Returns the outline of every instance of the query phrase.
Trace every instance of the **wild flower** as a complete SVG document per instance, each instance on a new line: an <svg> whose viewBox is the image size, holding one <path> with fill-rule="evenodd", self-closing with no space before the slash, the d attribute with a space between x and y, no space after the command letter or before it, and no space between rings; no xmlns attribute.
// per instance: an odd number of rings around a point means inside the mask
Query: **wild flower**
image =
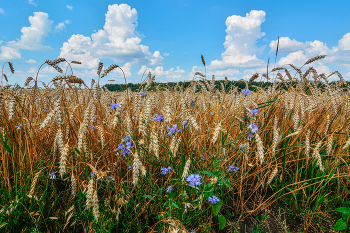
<svg viewBox="0 0 350 233"><path fill-rule="evenodd" d="M130 149L134 147L135 145L136 144L130 141L130 137L128 136L127 136L122 140L126 143L125 144L124 146L123 142L122 142L118 144L118 149L119 149L121 154L125 156L127 154L131 154L131 153Z"/></svg>
<svg viewBox="0 0 350 233"><path fill-rule="evenodd" d="M249 130L250 128L252 133L256 133L258 130L257 124L254 122L252 123L248 126Z"/></svg>
<svg viewBox="0 0 350 233"><path fill-rule="evenodd" d="M174 124L172 128L171 128L167 125L168 130L169 130L171 131L167 134L170 136L171 136L177 131L178 132L182 130L177 129L177 124Z"/></svg>
<svg viewBox="0 0 350 233"><path fill-rule="evenodd" d="M197 233L195 229L190 229L190 232L188 233Z"/></svg>
<svg viewBox="0 0 350 233"><path fill-rule="evenodd" d="M216 204L216 203L220 202L220 199L214 195L213 196L208 198L208 201L212 203L212 204Z"/></svg>
<svg viewBox="0 0 350 233"><path fill-rule="evenodd" d="M228 172L233 172L231 171L235 172L238 172L239 168L233 165L231 165L228 170Z"/></svg>
<svg viewBox="0 0 350 233"><path fill-rule="evenodd" d="M169 193L175 190L173 189L172 185L171 185L167 187L167 191L165 192Z"/></svg>
<svg viewBox="0 0 350 233"><path fill-rule="evenodd" d="M250 111L252 113L250 114L256 115L260 112L259 111L258 109L254 109Z"/></svg>
<svg viewBox="0 0 350 233"><path fill-rule="evenodd" d="M132 166L128 166L129 169L132 169L134 165L130 165Z"/></svg>
<svg viewBox="0 0 350 233"><path fill-rule="evenodd" d="M143 96L147 95L149 94L145 92L141 92L140 95Z"/></svg>
<svg viewBox="0 0 350 233"><path fill-rule="evenodd" d="M96 128L91 124L91 125L87 127L90 128L93 130Z"/></svg>
<svg viewBox="0 0 350 233"><path fill-rule="evenodd" d="M47 107L43 110L46 112L50 109Z"/></svg>
<svg viewBox="0 0 350 233"><path fill-rule="evenodd" d="M111 181L115 181L115 178L112 176L108 176L108 177Z"/></svg>
<svg viewBox="0 0 350 233"><path fill-rule="evenodd" d="M24 126L21 124L17 125L19 126L15 126L17 129L18 130L22 129L20 128ZM26 125L25 123L24 125Z"/></svg>
<svg viewBox="0 0 350 233"><path fill-rule="evenodd" d="M190 182L189 185L196 186L198 186L202 184L200 181L201 181L201 176L198 174L193 174L189 175L186 181Z"/></svg>
<svg viewBox="0 0 350 233"><path fill-rule="evenodd" d="M90 175L91 177L95 177L96 175L96 173L95 172L91 172Z"/></svg>
<svg viewBox="0 0 350 233"><path fill-rule="evenodd" d="M49 174L50 178L51 179L56 179L56 173L58 172L52 172Z"/></svg>
<svg viewBox="0 0 350 233"><path fill-rule="evenodd" d="M240 150L244 151L244 150L246 146L245 144L240 144L239 147Z"/></svg>
<svg viewBox="0 0 350 233"><path fill-rule="evenodd" d="M242 94L246 96L251 94L252 92L248 89L243 89L241 92Z"/></svg>
<svg viewBox="0 0 350 233"><path fill-rule="evenodd" d="M184 129L188 128L188 120L186 120L185 122L184 120L183 127Z"/></svg>
<svg viewBox="0 0 350 233"><path fill-rule="evenodd" d="M118 107L120 107L118 106L122 103L112 103L111 106L112 110Z"/></svg>
<svg viewBox="0 0 350 233"><path fill-rule="evenodd" d="M168 168L164 167L161 168L161 172L162 170L161 174L165 175L169 172L171 171L171 167L169 166Z"/></svg>
<svg viewBox="0 0 350 233"><path fill-rule="evenodd" d="M160 114L158 115L159 114L155 114L155 117L157 117L152 119L156 120L160 122L164 120L164 116Z"/></svg>
<svg viewBox="0 0 350 233"><path fill-rule="evenodd" d="M136 120L136 116L134 116L133 118L134 122Z"/></svg>
<svg viewBox="0 0 350 233"><path fill-rule="evenodd" d="M206 161L206 157L203 155L202 154L201 159L204 161Z"/></svg>
<svg viewBox="0 0 350 233"><path fill-rule="evenodd" d="M195 101L192 101L192 105L195 105Z"/></svg>

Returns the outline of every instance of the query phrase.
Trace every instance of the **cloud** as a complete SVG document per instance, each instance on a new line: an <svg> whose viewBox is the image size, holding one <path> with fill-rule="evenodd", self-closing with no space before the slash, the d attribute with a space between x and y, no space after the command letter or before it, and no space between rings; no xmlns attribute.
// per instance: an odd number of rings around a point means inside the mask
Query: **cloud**
<svg viewBox="0 0 350 233"><path fill-rule="evenodd" d="M263 11L259 11L253 10L249 13L247 13L245 17L234 15L231 16L226 19L226 24L227 28L226 31L227 35L225 39L224 46L226 50L221 54L222 61L217 60L211 61L210 68L215 69L222 69L234 67L249 67L260 66L264 64L264 61L258 59L256 54L261 54L266 46L259 47L256 46L256 41L265 35L261 30L260 25L265 21L265 17L266 13Z"/></svg>
<svg viewBox="0 0 350 233"><path fill-rule="evenodd" d="M192 80L194 76L195 77L199 77L199 75L195 76L195 73L198 72L203 73L201 74L206 75L207 79L211 79L213 74L214 76L215 74L215 79L218 80L223 80L225 77L226 76L231 80L236 80L237 78L231 76L235 76L240 74L240 72L238 69L230 68L222 70L219 70L211 68L209 66L205 69L203 66L197 67L199 66L193 66L191 72L188 73L187 78L188 80ZM206 74L205 72L206 70Z"/></svg>
<svg viewBox="0 0 350 233"><path fill-rule="evenodd" d="M0 9L0 13L4 14L5 12L5 10L1 8Z"/></svg>
<svg viewBox="0 0 350 233"><path fill-rule="evenodd" d="M280 37L279 53L286 53L290 52L285 56L280 58L276 65L279 66L290 64L297 65L295 66L299 67L303 66L306 61L311 58L315 57L319 55L328 55L321 60L315 61L308 66L312 66L320 73L327 73L331 72L328 65L334 65L340 67L345 67L349 70L350 56L350 33L346 33L338 42L338 46L333 46L331 50L326 44L318 40L313 41L299 42L294 39L292 40L288 37ZM277 44L277 40L270 42L270 52L274 52L276 48ZM306 69L309 67L303 67Z"/></svg>
<svg viewBox="0 0 350 233"><path fill-rule="evenodd" d="M30 60L26 60L25 63L30 63L28 64L37 63L37 61L32 59L28 59Z"/></svg>
<svg viewBox="0 0 350 233"><path fill-rule="evenodd" d="M34 4L34 0L29 0L29 4L31 4L35 6L37 6L35 2Z"/></svg>
<svg viewBox="0 0 350 233"><path fill-rule="evenodd" d="M170 54L168 53L164 53L163 56L170 56Z"/></svg>
<svg viewBox="0 0 350 233"><path fill-rule="evenodd" d="M163 58L157 50L153 54L149 51L149 47L141 44L141 35L135 31L137 24L137 12L135 8L131 9L129 5L125 4L108 5L108 10L105 16L105 23L103 28L92 34L91 37L78 34L72 35L68 42L64 42L61 50L60 57L64 57L69 60L77 60L82 62L81 68L95 68L98 66L99 58L104 59L111 59L118 64L119 63L129 63L132 65L142 64L149 65L162 65Z"/></svg>
<svg viewBox="0 0 350 233"><path fill-rule="evenodd" d="M309 46L308 45L307 43L299 42L294 39L291 40L289 37L280 37L279 39L279 43L278 54L283 53L289 53L304 49L305 49ZM269 53L275 53L277 48L278 40L274 40L270 42L269 46L271 49Z"/></svg>
<svg viewBox="0 0 350 233"><path fill-rule="evenodd" d="M54 33L56 33L62 30L65 30L66 26L66 25L70 23L70 20L66 20L63 22L61 22L56 25L54 29Z"/></svg>
<svg viewBox="0 0 350 233"><path fill-rule="evenodd" d="M19 59L21 58L21 54L20 54L18 49L13 48L5 46L2 46L0 47L1 51L0 56L0 60L6 60Z"/></svg>
<svg viewBox="0 0 350 233"><path fill-rule="evenodd" d="M30 27L23 27L21 30L22 34L20 40L7 42L7 46L19 49L30 50L34 51L43 50L48 50L53 49L49 46L45 46L41 44L44 42L44 37L46 37L51 30L51 26L53 23L53 21L48 19L48 14L43 12L34 12L34 16L29 16Z"/></svg>
<svg viewBox="0 0 350 233"><path fill-rule="evenodd" d="M74 9L73 8L72 6L67 5L66 7L70 10Z"/></svg>
<svg viewBox="0 0 350 233"><path fill-rule="evenodd" d="M348 33L344 35L342 39L340 39L338 43L339 45L338 44L339 49L344 50L350 50L350 33Z"/></svg>
<svg viewBox="0 0 350 233"><path fill-rule="evenodd" d="M139 75L143 75L146 69L148 69L145 74L147 75L149 70L151 72L152 76L155 75L157 80L160 80L161 82L172 81L179 81L184 78L183 77L182 74L186 73L186 71L179 68L181 67L179 65L175 71L174 68L172 68L166 71L162 66L157 66L155 69L149 68L146 66L142 66L138 72L137 74ZM165 76L166 78L166 80L162 80L163 77L161 76Z"/></svg>

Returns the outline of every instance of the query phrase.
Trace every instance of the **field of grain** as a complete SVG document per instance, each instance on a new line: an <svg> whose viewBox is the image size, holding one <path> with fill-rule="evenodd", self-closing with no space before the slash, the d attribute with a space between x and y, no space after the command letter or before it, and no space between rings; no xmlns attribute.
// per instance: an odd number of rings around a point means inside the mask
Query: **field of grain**
<svg viewBox="0 0 350 233"><path fill-rule="evenodd" d="M267 88L253 87L245 80L246 88L241 90L233 86L227 89L225 80L216 86L214 76L208 81L206 75L197 72L189 87L185 89L179 85L172 89L150 92L149 88L154 79L150 73L138 93L127 89L121 93L114 93L99 87L98 83L85 84L83 80L72 75L66 75L57 64L68 61L60 58L53 61L48 60L43 64L52 66L64 75L55 77L49 84L43 84L45 88L38 88L37 80L29 77L25 85L32 89L24 89L17 85L2 87L0 95L1 118L0 207L0 230L4 232L237 232L331 232L336 225L347 228L349 201L349 136L350 96L348 86L339 73L319 74L311 67L304 73L293 65L273 69L274 73L282 70L285 74L265 74L261 76L274 84ZM101 73L104 64L100 63L97 74L100 79L114 69L121 69L116 65L112 65ZM319 56L306 61L305 66L324 57ZM339 81L328 83L328 77L339 77ZM257 74L251 78L251 82L261 77ZM85 88L77 91L78 84ZM292 70L297 72L295 76L290 75ZM341 207L345 210L336 212Z"/></svg>

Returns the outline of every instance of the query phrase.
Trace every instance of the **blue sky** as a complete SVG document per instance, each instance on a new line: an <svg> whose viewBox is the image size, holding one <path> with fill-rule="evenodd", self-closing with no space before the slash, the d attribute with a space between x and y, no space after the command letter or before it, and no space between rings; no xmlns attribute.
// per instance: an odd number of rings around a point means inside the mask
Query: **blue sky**
<svg viewBox="0 0 350 233"><path fill-rule="evenodd" d="M165 0L143 1L126 1L92 0L88 1L44 0L2 0L0 4L0 62L12 61L16 74L11 74L7 64L4 70L11 84L17 83L22 86L28 76L35 78L38 68L47 59L53 60L59 57L63 57L70 61L74 60L81 61L82 65L72 65L74 74L89 84L92 78L98 80L97 69L99 61L104 62L104 69L113 64L119 65L123 70L128 82L139 83L145 70L149 69L159 82L191 80L197 71L204 73L204 66L200 60L203 53L207 66L207 76L209 80L213 74L220 80L227 76L229 80L248 79L257 72L261 75L266 72L267 61L270 56L270 71L274 66L278 35L280 42L276 66L280 66L292 63L298 67L302 66L307 59L319 55L327 55L327 57L304 67L303 71L312 66L320 73L340 72L346 80L350 81L350 16L348 12L350 1L225 1ZM99 81L102 85L108 83L125 83L121 69L116 69ZM37 79L47 83L54 77L61 74L51 67L44 64ZM60 68L65 68L66 64L60 63ZM331 80L339 80L335 74ZM116 82L108 82L113 78Z"/></svg>

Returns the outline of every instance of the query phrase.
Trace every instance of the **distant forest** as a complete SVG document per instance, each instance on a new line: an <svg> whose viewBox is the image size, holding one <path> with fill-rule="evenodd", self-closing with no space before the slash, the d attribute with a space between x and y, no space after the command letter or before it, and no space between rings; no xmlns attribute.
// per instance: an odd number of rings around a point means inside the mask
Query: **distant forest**
<svg viewBox="0 0 350 233"><path fill-rule="evenodd" d="M153 82L147 91L154 91L158 89L163 91L165 88L172 89L177 85L186 89L192 82L175 82L161 83ZM215 88L221 91L222 87L221 83L225 84L226 81L226 86L224 85L227 91L231 89L233 85L234 86L238 87L239 90L246 88L246 83L242 81L215 80ZM120 92L126 90L126 84L107 84L103 86L105 86L109 91L113 91ZM274 85L270 82L249 82L248 86L250 90L255 91L257 86L263 88ZM142 90L147 84L140 85L139 83L135 84L131 83L127 83L127 87L134 91ZM292 84L289 82L284 82L280 88L287 89ZM324 84L320 82L317 86L320 88L324 88ZM296 87L297 83L293 81L292 86ZM200 86L197 84L197 91L200 91ZM334 80L333 82L328 83L331 85L335 84ZM207 80L209 84L210 84L210 80ZM346 82L348 86L350 83ZM204 83L201 79L200 82Z"/></svg>

